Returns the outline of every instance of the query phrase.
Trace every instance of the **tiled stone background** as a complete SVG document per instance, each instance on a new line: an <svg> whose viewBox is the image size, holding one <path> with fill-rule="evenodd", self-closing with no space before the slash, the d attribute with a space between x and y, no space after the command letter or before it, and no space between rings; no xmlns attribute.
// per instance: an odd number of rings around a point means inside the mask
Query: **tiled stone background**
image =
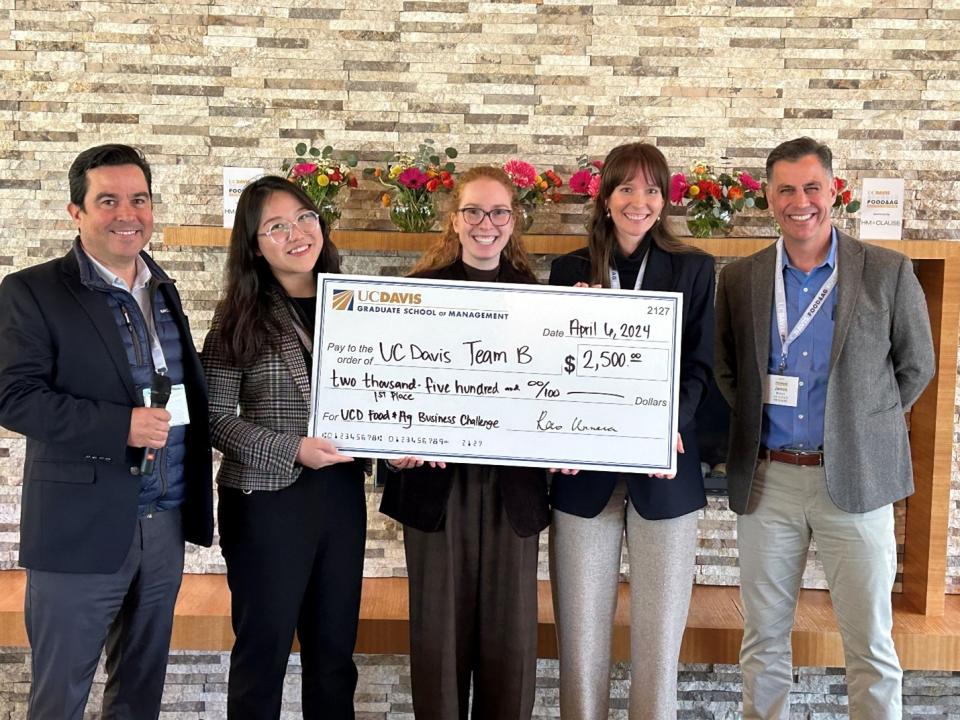
<svg viewBox="0 0 960 720"><path fill-rule="evenodd" d="M832 144L838 173L855 183L867 176L902 176L907 180L906 238L960 240L956 163L960 158L960 6L956 0L907 0L891 4L829 0L637 0L468 2L317 0L126 2L79 0L0 0L0 276L64 252L73 233L66 215L66 168L79 149L103 141L122 141L142 145L154 167L158 222L170 224L220 224L222 165L278 167L299 140L324 141L373 163L428 137L459 149L461 167L518 156L569 174L579 154L600 156L623 140L646 139L662 148L676 170L696 160L759 172L768 150L780 140L807 132ZM200 344L220 288L224 252L213 248L162 247L158 237L151 250L177 280ZM701 520L698 583L737 583L734 523L723 499L713 499ZM0 568L15 566L22 440L0 428ZM733 717L738 678L735 668L686 668L688 686L715 700L686 711L689 717ZM371 489L367 575L403 573L398 528L375 512L377 496ZM223 656L178 658L176 702L223 683ZM403 705L406 669L402 658L368 658L369 666L388 668L386 683L365 665L362 678L372 696ZM803 670L809 695L798 696L800 716L830 717L839 701L829 675ZM347 199L343 227L387 227L375 187L364 184ZM578 231L583 225L579 204L569 199L539 215L534 230ZM954 477L947 589L960 593L960 484ZM377 272L409 266L410 256L357 254L346 259L347 272ZM0 694L23 672L22 652L0 654ZM190 571L222 571L216 548L189 554ZM769 220L762 214L743 214L737 221L744 233L769 233ZM957 679L914 673L917 686L946 687ZM542 664L542 702L550 708L552 662ZM804 584L822 587L822 571L812 562ZM931 716L956 711L943 700L929 703ZM216 717L186 706L175 717Z"/></svg>
<svg viewBox="0 0 960 720"><path fill-rule="evenodd" d="M229 662L226 656L215 653L192 652L171 654L160 720L220 720L226 716L225 692ZM408 656L368 655L356 657L360 676L356 697L357 720L415 720L412 712ZM739 720L740 668L734 665L686 665L681 668L678 679L679 720ZM904 680L904 717L908 720L955 720L960 717L960 674L906 672ZM829 720L846 717L846 702L841 669L798 668L795 672L795 685L790 720ZM0 664L0 720L22 720L29 686L29 653L24 650L13 650L4 655ZM534 720L558 719L558 669L556 660L539 660ZM610 719L627 720L629 667L621 662L612 669ZM281 720L299 720L300 667L298 657L293 655L284 688ZM88 708L99 708L105 678L101 661ZM98 716L90 709L84 720L94 720Z"/></svg>

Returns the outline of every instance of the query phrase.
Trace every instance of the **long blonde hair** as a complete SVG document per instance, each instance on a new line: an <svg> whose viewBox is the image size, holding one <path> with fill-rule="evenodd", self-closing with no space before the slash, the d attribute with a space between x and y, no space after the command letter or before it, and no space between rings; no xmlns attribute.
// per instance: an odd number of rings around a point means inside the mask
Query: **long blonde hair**
<svg viewBox="0 0 960 720"><path fill-rule="evenodd" d="M588 241L590 260L590 283L608 288L616 238L615 226L608 212L608 202L615 189L632 178L640 171L659 188L664 203L663 214L667 211L669 200L670 169L663 154L655 147L647 143L636 142L617 146L607 155L601 174L600 190L594 201L593 209L588 222ZM671 253L701 252L698 248L683 243L672 234L661 217L655 223L650 231L653 243L663 251Z"/></svg>
<svg viewBox="0 0 960 720"><path fill-rule="evenodd" d="M518 272L533 276L529 258L522 244L522 233L521 228L523 216L516 189L510 178L501 168L490 166L480 166L469 169L459 177L449 200L447 216L444 221L442 234L436 243L425 251L410 273L415 274L433 271L451 264L460 257L462 250L458 234L454 227L454 220L462 198L463 190L470 182L480 179L489 179L498 182L508 191L514 220L513 230L501 254Z"/></svg>

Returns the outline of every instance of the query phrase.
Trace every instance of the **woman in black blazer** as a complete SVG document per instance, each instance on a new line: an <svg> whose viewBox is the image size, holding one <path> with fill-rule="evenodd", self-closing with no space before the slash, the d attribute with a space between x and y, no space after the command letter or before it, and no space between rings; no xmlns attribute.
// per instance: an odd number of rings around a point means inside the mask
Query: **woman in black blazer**
<svg viewBox="0 0 960 720"><path fill-rule="evenodd" d="M380 511L403 523L410 598L411 676L414 713L418 720L467 720L472 675L472 720L529 720L534 705L537 646L537 580L538 533L549 521L545 471L535 468L428 463L409 457L390 463ZM482 282L536 283L515 225L521 214L515 188L507 175L499 168L477 167L460 176L442 237L414 268L413 277Z"/></svg>
<svg viewBox="0 0 960 720"><path fill-rule="evenodd" d="M676 679L679 650L688 610L695 565L698 511L706 504L693 416L705 397L712 372L714 275L714 258L676 240L660 219L668 198L669 168L663 155L651 144L633 143L614 148L606 159L590 223L588 246L553 261L549 284L629 288L683 293L683 310L680 361L678 464L676 477L588 471L553 475L552 488L551 567L560 656L560 710L563 720L597 720L608 715L610 644L624 529L627 534L631 583L631 685L629 718L637 719L675 720L677 710Z"/></svg>
<svg viewBox="0 0 960 720"><path fill-rule="evenodd" d="M227 717L238 720L279 719L285 670L296 630L300 645L302 668L302 711L304 719L353 719L353 697L358 674L352 658L358 623L366 524L362 463L344 456L326 439L305 437L308 423L317 272L338 272L337 255L311 199L296 186L279 177L265 176L246 186L239 200L227 264L227 285L204 344L202 359L209 385L212 444L224 454L219 473L219 532L232 598L232 623L236 638L231 654Z"/></svg>

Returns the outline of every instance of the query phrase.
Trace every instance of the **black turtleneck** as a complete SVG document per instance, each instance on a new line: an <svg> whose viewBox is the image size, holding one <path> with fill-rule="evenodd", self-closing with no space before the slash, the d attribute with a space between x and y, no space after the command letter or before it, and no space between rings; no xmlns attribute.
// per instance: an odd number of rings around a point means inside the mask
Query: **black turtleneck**
<svg viewBox="0 0 960 720"><path fill-rule="evenodd" d="M464 270L468 280L476 282L496 282L499 276L500 270L499 265L491 270L482 270L473 267L461 260Z"/></svg>
<svg viewBox="0 0 960 720"><path fill-rule="evenodd" d="M644 237L636 249L630 256L626 257L622 255L618 243L615 247L614 258L615 266L619 274L619 280L621 289L629 290L634 288L643 260L650 246L651 242L650 236L648 232Z"/></svg>

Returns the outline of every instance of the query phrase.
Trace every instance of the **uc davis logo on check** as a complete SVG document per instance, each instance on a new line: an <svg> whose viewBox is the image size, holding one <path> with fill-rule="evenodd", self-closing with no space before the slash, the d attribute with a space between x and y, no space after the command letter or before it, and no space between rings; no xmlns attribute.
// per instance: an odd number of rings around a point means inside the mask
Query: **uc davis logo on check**
<svg viewBox="0 0 960 720"><path fill-rule="evenodd" d="M335 310L353 310L354 300L354 290L335 290L333 291L332 302L332 308Z"/></svg>

